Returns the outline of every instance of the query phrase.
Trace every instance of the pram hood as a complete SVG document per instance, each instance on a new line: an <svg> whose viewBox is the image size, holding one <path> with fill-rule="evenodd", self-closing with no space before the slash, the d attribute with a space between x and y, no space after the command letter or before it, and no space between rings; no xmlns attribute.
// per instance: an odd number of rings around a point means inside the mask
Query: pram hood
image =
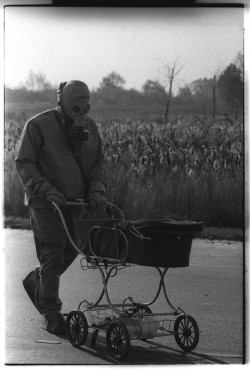
<svg viewBox="0 0 250 369"><path fill-rule="evenodd" d="M129 222L130 225L135 227L138 231L147 230L163 233L172 234L178 234L182 235L187 234L194 235L203 231L203 222L198 222L187 220L176 221L171 219L149 219L147 220L143 219Z"/></svg>

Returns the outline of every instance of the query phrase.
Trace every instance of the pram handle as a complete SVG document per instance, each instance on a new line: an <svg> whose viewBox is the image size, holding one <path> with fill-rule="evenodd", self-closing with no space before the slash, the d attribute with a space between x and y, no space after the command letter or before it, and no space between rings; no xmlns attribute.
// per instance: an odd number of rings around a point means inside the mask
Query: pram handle
<svg viewBox="0 0 250 369"><path fill-rule="evenodd" d="M66 202L66 206L86 206L84 207L89 208L89 204L85 202L83 201L85 200L79 200L77 201L68 201ZM107 206L105 210L107 210L109 208L113 208L117 210L118 211L120 216L122 220L125 220L125 218L120 208L117 206L109 202L107 202Z"/></svg>
<svg viewBox="0 0 250 369"><path fill-rule="evenodd" d="M78 247L71 236L69 229L62 211L58 205L54 202L52 202L53 205L58 212L60 217L65 231L67 235L70 242L77 252L83 256L85 259L86 257L86 256ZM82 201L78 201L76 202L67 202L67 205L88 206L90 205ZM110 206L116 208L120 213L123 222L125 220L124 216L122 212L116 205L109 203L107 203L107 208ZM128 243L127 245L127 250L126 257L125 256L124 260L118 260L110 258L107 258L107 260L115 261L118 262L118 261L121 262L125 261L128 252ZM122 231L118 231L122 234L124 233ZM127 242L126 236L124 235L126 242ZM92 227L95 228L97 227Z"/></svg>
<svg viewBox="0 0 250 369"><path fill-rule="evenodd" d="M84 206L89 207L89 204L83 201L77 201L75 202L71 201L67 201L66 204L66 206Z"/></svg>

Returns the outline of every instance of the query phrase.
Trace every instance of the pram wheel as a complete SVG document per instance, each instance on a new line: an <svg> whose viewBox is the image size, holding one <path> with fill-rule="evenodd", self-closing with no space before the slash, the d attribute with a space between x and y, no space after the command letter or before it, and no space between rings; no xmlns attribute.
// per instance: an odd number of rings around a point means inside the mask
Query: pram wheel
<svg viewBox="0 0 250 369"><path fill-rule="evenodd" d="M183 315L180 315L176 320L174 324L175 338L176 342L181 349L186 352L190 352L190 351L194 350L198 343L199 339L199 329L197 324L195 320L192 316L188 315L187 316Z"/></svg>
<svg viewBox="0 0 250 369"><path fill-rule="evenodd" d="M86 318L82 312L77 310L75 311L71 311L68 315L66 321L66 330L67 336L71 344L75 347L79 347L84 344L87 338L88 334L88 324Z"/></svg>
<svg viewBox="0 0 250 369"><path fill-rule="evenodd" d="M129 351L130 347L130 336L127 328L123 323L119 322L114 322L108 327L106 335L106 340L107 346L109 350L114 358L119 360L124 359L127 355Z"/></svg>

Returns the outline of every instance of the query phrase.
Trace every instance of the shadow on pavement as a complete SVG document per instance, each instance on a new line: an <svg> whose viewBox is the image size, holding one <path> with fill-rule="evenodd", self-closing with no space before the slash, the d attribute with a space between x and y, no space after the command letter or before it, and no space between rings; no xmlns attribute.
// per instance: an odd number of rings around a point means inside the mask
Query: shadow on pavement
<svg viewBox="0 0 250 369"><path fill-rule="evenodd" d="M184 353L183 351L149 340L145 342L138 340L131 341L131 347L128 356L123 361L119 361L113 358L111 354L108 352L105 336L99 335L95 346L90 345L92 334L90 334L85 344L77 349L72 346L72 349L81 351L85 354L104 360L111 364L136 365L143 365L148 364L152 365L163 364L175 364L179 365L188 364L188 365L195 364L227 364L227 362L208 354L196 353L195 351L190 353ZM62 339L67 340L67 336L57 335Z"/></svg>
<svg viewBox="0 0 250 369"><path fill-rule="evenodd" d="M106 342L105 338L99 335L98 338L98 343L94 346L91 345L92 333L89 333L88 338L86 342L83 346L77 348L72 346L72 350L77 350L81 351L85 354L88 354L92 356L93 359L95 357L104 360L111 364L118 364L122 363L120 362L108 355L108 351L106 346ZM58 337L63 340L68 341L67 335L63 335L53 334L53 335ZM77 366L77 363L73 363L76 364ZM80 362L79 365L81 364Z"/></svg>
<svg viewBox="0 0 250 369"><path fill-rule="evenodd" d="M226 362L222 360L208 354L196 353L195 351L188 353L184 353L183 351L179 350L157 343L150 341L150 345L154 346L156 350L163 352L163 350L168 353L169 357L171 357L171 362L168 363L177 364L226 364ZM148 347L147 350L149 349Z"/></svg>

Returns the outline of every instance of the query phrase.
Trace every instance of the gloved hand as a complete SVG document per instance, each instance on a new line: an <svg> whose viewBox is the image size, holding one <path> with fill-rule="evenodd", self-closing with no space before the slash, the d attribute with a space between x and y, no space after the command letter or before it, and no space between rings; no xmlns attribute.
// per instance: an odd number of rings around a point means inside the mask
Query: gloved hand
<svg viewBox="0 0 250 369"><path fill-rule="evenodd" d="M56 192L50 192L46 194L45 195L46 199L50 202L54 202L61 208L65 207L66 205L66 200L63 194L59 192L55 191Z"/></svg>
<svg viewBox="0 0 250 369"><path fill-rule="evenodd" d="M107 206L107 200L105 196L100 192L93 192L89 194L88 199L89 204L90 208L90 213L92 214L96 212L99 213L104 213L105 210Z"/></svg>

